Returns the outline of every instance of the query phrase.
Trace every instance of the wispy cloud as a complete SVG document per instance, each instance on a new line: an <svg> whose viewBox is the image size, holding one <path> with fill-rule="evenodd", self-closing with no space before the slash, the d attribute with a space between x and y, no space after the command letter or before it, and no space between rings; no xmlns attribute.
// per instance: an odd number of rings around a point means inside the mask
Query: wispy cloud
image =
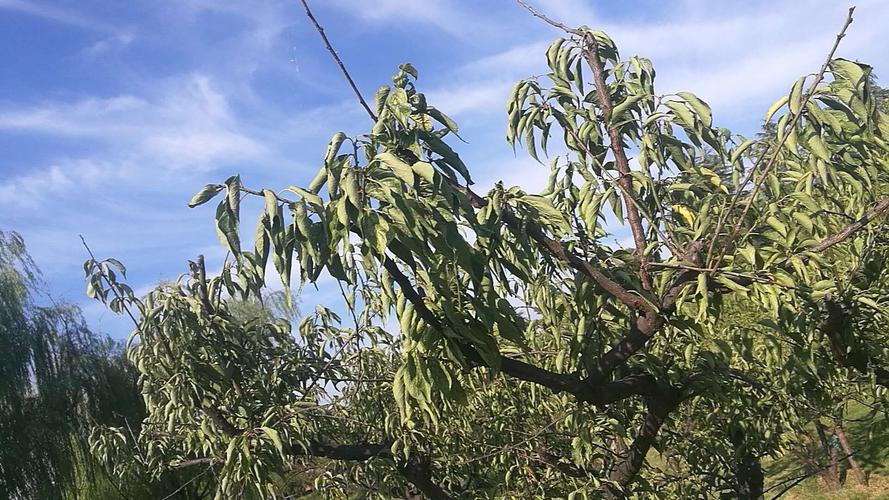
<svg viewBox="0 0 889 500"><path fill-rule="evenodd" d="M88 160L81 160L65 165L55 164L45 169L38 170L10 179L0 181L0 204L19 209L38 208L46 196L50 196L66 190L83 189L93 185L102 178L107 169Z"/></svg>
<svg viewBox="0 0 889 500"><path fill-rule="evenodd" d="M316 169L332 132L362 133L370 126L294 0L162 0L132 4L86 0L75 4L51 0L0 0L0 15L41 21L64 39L68 52L49 49L20 33L0 34L0 42L23 49L28 58L12 62L8 73L35 85L22 85L22 94L0 100L0 147L28 143L0 160L0 203L13 209L0 212L0 224L21 229L53 281L82 296L77 233L82 231L102 254L119 256L129 264L136 283L152 283L180 273L184 258L217 249L210 207L188 211L183 204L200 185L240 172L248 183L277 187L307 182ZM355 0L312 1L357 81L371 89L387 81L392 50L411 54L423 77L418 85L432 104L455 117L468 144L454 143L484 192L499 180L535 192L544 186L549 169L514 150L503 139L505 97L514 81L546 72L544 52L551 40L561 35L513 4L464 0L383 0L368 3ZM535 0L536 7L569 24L604 29L618 42L624 56L638 54L652 58L658 71L658 92L692 90L712 103L717 121L740 132L755 131L761 112L800 75L817 70L846 9L831 0L802 0L790 3L687 0L663 5L648 1L614 9L610 4L579 0ZM840 53L874 63L879 71L889 67L889 55L880 44L889 4L883 0L860 0L857 19ZM49 67L75 79L48 78ZM322 290L316 298L322 302L337 297ZM615 239L625 234L617 225Z"/></svg>
<svg viewBox="0 0 889 500"><path fill-rule="evenodd" d="M71 25L90 30L109 32L114 32L118 30L111 25L83 15L75 11L54 6L35 2L28 0L0 0L0 9L18 12L34 16L55 22Z"/></svg>
<svg viewBox="0 0 889 500"><path fill-rule="evenodd" d="M358 4L353 0L329 0L329 4L337 7L350 15L368 23L396 27L401 23L412 22L430 25L441 31L456 37L463 38L473 33L481 35L490 25L477 17L471 16L465 6L451 0L429 0L421 2L413 0L378 0L370 4L362 3Z"/></svg>
<svg viewBox="0 0 889 500"><path fill-rule="evenodd" d="M82 50L83 54L89 57L98 57L114 51L123 49L130 45L135 40L135 36L130 33L121 33L103 38L90 45Z"/></svg>
<svg viewBox="0 0 889 500"><path fill-rule="evenodd" d="M222 159L227 162L259 157L267 152L265 146L244 131L233 114L226 97L216 89L212 80L205 75L194 74L166 82L162 91L156 95L148 97L125 95L108 98L87 98L72 102L58 102L25 108L0 109L0 130L14 130L45 134L89 138L114 151L125 151L129 160L142 159L165 165L170 169L193 168L204 169L211 168Z"/></svg>

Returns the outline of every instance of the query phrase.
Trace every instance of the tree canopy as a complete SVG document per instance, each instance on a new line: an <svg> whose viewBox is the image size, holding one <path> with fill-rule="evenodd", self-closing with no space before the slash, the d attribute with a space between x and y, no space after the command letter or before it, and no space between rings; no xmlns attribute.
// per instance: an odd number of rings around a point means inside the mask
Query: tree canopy
<svg viewBox="0 0 889 500"><path fill-rule="evenodd" d="M136 298L115 276L116 261L88 261L89 294L133 315L137 322L127 354L137 369L148 414L140 434L133 439L111 428L95 434L92 448L113 463L159 471L197 467L218 477L217 497L273 498L307 486L333 494L359 491L383 497L415 492L431 498L508 496L583 497L638 495L759 497L764 489L760 458L785 451L795 432L851 392L885 410L888 375L886 242L880 229L889 206L889 123L874 94L870 66L834 56L852 12L822 68L799 79L765 114L776 133L749 140L716 125L710 107L693 93L657 94L653 62L641 57L622 58L615 42L600 30L559 26L566 33L545 51L548 74L519 81L507 97L507 141L550 165L549 186L537 194L501 182L485 195L472 190L472 169L458 154L458 125L418 90L418 71L407 63L364 105L373 125L365 135L334 134L312 181L280 191L247 187L238 176L205 187L189 202L193 208L219 198L215 219L220 241L233 256L219 273L209 277L200 258L180 280ZM286 288L329 280L342 289L341 305L320 305L293 328L289 320L234 314L228 299L261 297L273 272ZM244 249L240 218L254 206L259 213L252 244ZM629 249L608 243L617 223L625 225L633 239ZM126 460L137 448L139 464Z"/></svg>

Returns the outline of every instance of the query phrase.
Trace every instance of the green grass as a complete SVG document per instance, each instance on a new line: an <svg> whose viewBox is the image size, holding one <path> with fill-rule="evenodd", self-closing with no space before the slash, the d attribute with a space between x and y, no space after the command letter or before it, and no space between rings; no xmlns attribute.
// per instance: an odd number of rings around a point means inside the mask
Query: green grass
<svg viewBox="0 0 889 500"><path fill-rule="evenodd" d="M880 417L865 422L869 410L859 403L850 403L847 408L847 419L845 429L860 465L870 477L870 486L866 488L860 485L848 469L848 464L842 463L842 469L846 471L846 479L842 488L835 491L827 491L820 477L816 475L805 480L790 490L784 498L795 499L836 500L889 500L889 421ZM766 475L766 489L790 477L799 477L807 472L807 467L794 456L787 455L777 460L765 463ZM784 487L780 487L766 493L766 498L771 498Z"/></svg>

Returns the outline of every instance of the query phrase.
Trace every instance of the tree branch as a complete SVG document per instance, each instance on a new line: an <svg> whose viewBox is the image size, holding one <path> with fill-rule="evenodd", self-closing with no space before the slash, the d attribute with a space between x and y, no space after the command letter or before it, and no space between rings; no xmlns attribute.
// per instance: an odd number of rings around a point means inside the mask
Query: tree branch
<svg viewBox="0 0 889 500"><path fill-rule="evenodd" d="M613 104L605 81L604 66L598 52L598 45L592 33L585 33L583 54L593 74L595 89L604 121L611 143L611 149L615 159L615 165L619 173L618 183L621 187L628 222L630 226L637 253L640 259L640 278L645 289L651 290L651 279L648 273L648 257L645 253L646 243L645 232L638 208L630 198L637 199L630 174L630 168L619 129L611 124Z"/></svg>
<svg viewBox="0 0 889 500"><path fill-rule="evenodd" d="M300 0L305 10L306 15L310 20L321 37L328 51L338 65L340 69L356 96L359 102L373 121L377 122L377 116L371 109L363 97L357 86L347 70L345 66L330 42L325 33L324 29L315 18L308 5L306 0Z"/></svg>
<svg viewBox="0 0 889 500"><path fill-rule="evenodd" d="M681 398L677 395L670 395L664 398L651 399L648 404L648 410L633 442L627 451L623 459L613 466L608 478L619 487L606 486L606 493L613 498L621 498L623 488L630 484L643 465L646 456L654 442L661 427L666 422L668 415L681 403Z"/></svg>
<svg viewBox="0 0 889 500"><path fill-rule="evenodd" d="M555 27L571 34L582 36L582 32L579 30L571 28L562 23L554 20L537 11L529 4L524 0L517 0L517 2L534 16Z"/></svg>
<svg viewBox="0 0 889 500"><path fill-rule="evenodd" d="M606 275L600 270L576 254L566 249L563 243L546 235L543 229L532 221L521 221L509 207L505 207L501 214L501 220L518 238L527 235L547 250L550 255L584 274L624 304L634 309L654 311L656 309L645 298L626 289ZM486 199L480 196L467 187L449 182L450 187L465 195L472 206L477 209L485 207L488 203Z"/></svg>
<svg viewBox="0 0 889 500"><path fill-rule="evenodd" d="M654 389L654 381L647 375L632 376L613 382L603 383L600 377L592 377L584 380L572 375L557 373L538 367L517 359L500 356L500 371L515 378L540 385L549 389L556 393L566 392L573 395L578 401L594 404L606 404L633 396L650 394ZM442 332L444 327L436 315L426 306L424 298L416 291L410 280L400 269L394 260L387 258L384 262L384 267L398 284L406 299L410 301L418 315L433 329ZM460 344L461 352L469 361L478 366L486 366L482 357L472 346Z"/></svg>
<svg viewBox="0 0 889 500"><path fill-rule="evenodd" d="M748 200L737 222L730 233L717 257L709 267L718 268L729 248L733 243L741 228L742 223L767 175L776 162L781 148L791 134L785 132L795 127L803 112L799 111L789 122L785 128L781 141L777 144L769 161L750 193ZM729 215L737 205L744 188L754 175L757 168L768 154L769 148L765 148L760 156L742 180L727 209L720 215L707 252L708 261L715 247L715 243ZM805 108L815 90L822 80L839 45L852 21L855 7L853 6L848 9L848 14L840 31L837 35L834 43L819 71L803 97L801 101L801 109Z"/></svg>
<svg viewBox="0 0 889 500"><path fill-rule="evenodd" d="M889 210L889 198L886 198L875 205L875 207L861 218L854 222L849 224L837 233L824 239L816 245L806 250L813 252L822 252L835 245L843 242L865 226L888 210Z"/></svg>

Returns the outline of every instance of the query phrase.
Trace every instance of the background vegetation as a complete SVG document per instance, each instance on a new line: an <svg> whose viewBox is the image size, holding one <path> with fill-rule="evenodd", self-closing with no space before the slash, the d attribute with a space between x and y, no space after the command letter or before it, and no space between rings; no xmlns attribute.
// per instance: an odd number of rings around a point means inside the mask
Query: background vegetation
<svg viewBox="0 0 889 500"><path fill-rule="evenodd" d="M369 104L352 84L373 125L358 138L335 133L312 182L282 191L246 187L237 175L205 187L189 202L194 208L218 198L215 220L221 244L232 254L218 273L208 273L201 257L189 263L188 274L139 298L125 283L126 269L115 259L86 261L87 293L135 322L133 334L124 349L89 332L76 309L40 296L39 275L16 233L0 233L0 356L0 489L11 498L521 497L771 498L787 493L830 498L846 484L863 496L885 489L889 373L885 215L889 208L889 101L867 65L834 56L852 12L819 71L800 78L768 112L762 134L751 140L716 126L709 106L691 93L657 94L653 64L642 57L622 58L614 41L600 31L564 26L525 6L564 33L544 54L551 73L518 82L507 99L507 140L540 160L550 156L548 189L535 194L501 184L483 196L472 191L471 171L456 151L459 126L418 92L418 70L405 63ZM290 289L331 277L342 293L341 314L321 304L299 316ZM616 223L626 224L634 242L628 249L606 243ZM242 217L253 211L258 219L252 244L243 245ZM305 2L306 11L350 83L351 79ZM272 272L285 290L271 293Z"/></svg>

